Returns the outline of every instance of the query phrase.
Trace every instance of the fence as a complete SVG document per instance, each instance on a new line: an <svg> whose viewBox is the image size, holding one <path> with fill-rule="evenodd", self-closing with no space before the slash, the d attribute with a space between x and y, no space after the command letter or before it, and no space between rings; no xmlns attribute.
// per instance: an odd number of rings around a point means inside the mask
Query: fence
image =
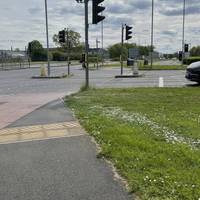
<svg viewBox="0 0 200 200"><path fill-rule="evenodd" d="M26 58L0 58L0 70L7 70L22 69L30 68L30 61Z"/></svg>

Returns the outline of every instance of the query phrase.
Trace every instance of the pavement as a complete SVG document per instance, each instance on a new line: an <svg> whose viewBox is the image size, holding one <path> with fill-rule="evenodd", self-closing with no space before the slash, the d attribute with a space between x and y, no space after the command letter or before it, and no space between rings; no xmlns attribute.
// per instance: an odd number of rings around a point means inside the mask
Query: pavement
<svg viewBox="0 0 200 200"><path fill-rule="evenodd" d="M40 93L34 94L28 93L28 94L8 95L1 95L0 98L1 105L0 106L0 129L5 127L31 112L35 110L45 104L56 99L61 98L66 94L64 93L44 93L46 94Z"/></svg>
<svg viewBox="0 0 200 200"><path fill-rule="evenodd" d="M68 108L66 110L62 100L58 99L39 108L18 120L5 129L0 130L0 181L0 199L31 200L56 200L54 199L64 200L128 200L133 198L126 190L118 179L114 178L114 174L112 168L102 159L97 159L97 150L96 146L91 140L89 136L80 125Z"/></svg>

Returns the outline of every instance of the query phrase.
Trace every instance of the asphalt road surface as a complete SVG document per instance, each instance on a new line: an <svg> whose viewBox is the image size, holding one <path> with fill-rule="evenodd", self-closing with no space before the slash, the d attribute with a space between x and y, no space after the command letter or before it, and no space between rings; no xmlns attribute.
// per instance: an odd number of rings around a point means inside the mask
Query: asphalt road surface
<svg viewBox="0 0 200 200"><path fill-rule="evenodd" d="M0 95L6 95L26 93L37 93L60 92L65 92L76 91L84 84L85 80L85 72L78 66L72 66L71 72L75 75L70 78L66 79L52 80L39 80L31 79L31 77L35 75L39 75L40 68L35 68L19 70L5 71L0 71ZM185 74L185 71L178 70L152 71L141 71L140 73L144 75L144 76L140 78L120 79L115 79L114 76L120 74L120 68L102 68L104 69L90 71L90 85L97 87L154 87L158 86L159 77L164 77L164 87L181 87L191 83L184 78ZM52 75L60 75L67 72L67 67L59 67L55 68L52 68ZM132 72L126 68L125 73L128 74Z"/></svg>
<svg viewBox="0 0 200 200"><path fill-rule="evenodd" d="M72 66L71 69L72 77L63 79L33 79L30 77L40 75L40 68L35 68L16 70L4 71L0 71L0 129L7 126L12 123L18 119L40 107L45 104L51 101L55 100L64 96L78 91L85 82L85 71L79 66ZM185 71L178 70L168 71L142 71L140 72L143 76L139 78L134 78L114 79L115 75L120 75L120 68L102 68L98 70L90 70L90 86L95 87L101 88L112 87L116 88L123 87L158 87L160 78L163 80L164 87L181 87L186 86L191 83L184 78L185 74ZM53 67L51 70L51 75L61 75L67 73L67 67ZM130 69L124 69L126 75L131 73Z"/></svg>

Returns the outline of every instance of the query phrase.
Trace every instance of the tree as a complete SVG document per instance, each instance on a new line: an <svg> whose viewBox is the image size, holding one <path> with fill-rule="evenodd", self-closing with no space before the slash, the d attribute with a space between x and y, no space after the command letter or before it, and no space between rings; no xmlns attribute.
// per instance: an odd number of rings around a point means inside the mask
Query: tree
<svg viewBox="0 0 200 200"><path fill-rule="evenodd" d="M65 29L66 41L63 45L63 43L59 43L59 39L58 34L54 34L53 38L53 42L57 45L55 46L58 46L66 48L67 46L67 35L69 36L68 39L70 46L71 47L76 47L80 45L80 40L81 36L80 33L74 31L69 29ZM67 33L68 31L68 35Z"/></svg>
<svg viewBox="0 0 200 200"><path fill-rule="evenodd" d="M21 49L17 48L13 51L18 52L20 52L20 50Z"/></svg>
<svg viewBox="0 0 200 200"><path fill-rule="evenodd" d="M151 46L138 46L140 55L143 56L148 56L151 50ZM153 49L155 49L154 46Z"/></svg>
<svg viewBox="0 0 200 200"><path fill-rule="evenodd" d="M130 44L129 43L125 43L123 46L123 48L122 50L121 43L116 43L118 44L115 44L109 47L108 50L111 58L119 58L121 54L122 51L123 59L126 60L128 56L128 50L131 48L138 48L139 50L139 51L140 56L148 56L151 50L151 46L139 46L134 43Z"/></svg>
<svg viewBox="0 0 200 200"><path fill-rule="evenodd" d="M47 51L45 50L40 42L36 40L34 40L28 43L28 48L27 50L30 57L32 61L46 61L47 59Z"/></svg>
<svg viewBox="0 0 200 200"><path fill-rule="evenodd" d="M195 46L197 47L192 47L192 49L190 51L190 55L193 56L200 56L200 46Z"/></svg>
<svg viewBox="0 0 200 200"><path fill-rule="evenodd" d="M127 49L126 47L123 47L123 50L120 43L116 43L118 44L115 44L109 47L108 50L111 58L114 59L119 59L121 54L124 56L122 56L124 61L125 58L126 59L128 54Z"/></svg>

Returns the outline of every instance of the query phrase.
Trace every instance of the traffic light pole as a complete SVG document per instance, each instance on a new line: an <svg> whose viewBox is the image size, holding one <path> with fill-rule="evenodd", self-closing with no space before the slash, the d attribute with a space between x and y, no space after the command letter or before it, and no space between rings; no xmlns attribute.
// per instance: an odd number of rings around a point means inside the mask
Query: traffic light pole
<svg viewBox="0 0 200 200"><path fill-rule="evenodd" d="M183 23L182 38L182 64L184 64L185 52L185 14L186 4L186 0L183 0Z"/></svg>
<svg viewBox="0 0 200 200"><path fill-rule="evenodd" d="M122 23L122 32L121 45L121 75L123 75L123 53L124 39L124 26Z"/></svg>
<svg viewBox="0 0 200 200"><path fill-rule="evenodd" d="M104 27L104 23L102 20L101 25L101 45L102 45L101 49L102 53L101 51L102 61L102 68L104 65L104 49L103 51L104 47L104 29L103 31ZM103 17L103 12L101 14Z"/></svg>
<svg viewBox="0 0 200 200"><path fill-rule="evenodd" d="M154 48L153 50L154 40L154 0L152 0L152 15L151 30L151 70L153 66L153 54Z"/></svg>
<svg viewBox="0 0 200 200"><path fill-rule="evenodd" d="M68 68L68 77L70 74L70 48L69 35L69 29L67 29L67 54Z"/></svg>
<svg viewBox="0 0 200 200"><path fill-rule="evenodd" d="M88 88L89 86L89 63L88 59L89 45L88 32L89 28L88 17L88 4L89 0L85 0L85 80L86 78L85 83L85 87Z"/></svg>

